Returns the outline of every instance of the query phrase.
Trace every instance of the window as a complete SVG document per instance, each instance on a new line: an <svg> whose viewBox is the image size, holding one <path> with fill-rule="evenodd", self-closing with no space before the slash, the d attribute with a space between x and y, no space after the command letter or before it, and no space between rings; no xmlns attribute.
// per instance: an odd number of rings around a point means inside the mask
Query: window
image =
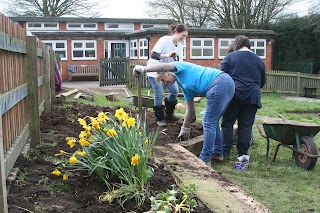
<svg viewBox="0 0 320 213"><path fill-rule="evenodd" d="M165 28L163 27L168 27L168 25L164 24L141 24L141 29L145 29L153 27L160 27Z"/></svg>
<svg viewBox="0 0 320 213"><path fill-rule="evenodd" d="M72 60L95 60L97 59L96 52L96 41L89 41L76 40L72 41Z"/></svg>
<svg viewBox="0 0 320 213"><path fill-rule="evenodd" d="M190 58L193 59L214 59L214 39L210 38L191 38L190 41Z"/></svg>
<svg viewBox="0 0 320 213"><path fill-rule="evenodd" d="M219 59L223 59L227 54L227 52L229 45L233 42L234 42L235 39L234 38L230 39L232 38L220 38L219 41L219 53L218 57Z"/></svg>
<svg viewBox="0 0 320 213"><path fill-rule="evenodd" d="M137 40L131 40L130 43L130 58L133 59L137 59L138 55L137 42Z"/></svg>
<svg viewBox="0 0 320 213"><path fill-rule="evenodd" d="M74 31L80 31L78 30L85 31L93 31L98 30L97 25L96 23L67 23L67 30Z"/></svg>
<svg viewBox="0 0 320 213"><path fill-rule="evenodd" d="M140 39L139 42L139 58L142 59L147 59L149 54L148 53L148 40L146 39Z"/></svg>
<svg viewBox="0 0 320 213"><path fill-rule="evenodd" d="M51 46L55 53L59 54L59 56L61 59L62 60L67 60L67 41L63 40L44 40L43 43L47 45Z"/></svg>
<svg viewBox="0 0 320 213"><path fill-rule="evenodd" d="M57 22L50 22L46 23L42 22L28 22L27 25L27 30L32 31L50 31L59 30L59 23Z"/></svg>
<svg viewBox="0 0 320 213"><path fill-rule="evenodd" d="M183 60L186 60L186 50L187 46L186 45L186 40L183 40L181 43L183 47Z"/></svg>
<svg viewBox="0 0 320 213"><path fill-rule="evenodd" d="M117 23L105 23L105 29L106 31L111 30L134 30L134 24L128 23L121 24Z"/></svg>
<svg viewBox="0 0 320 213"><path fill-rule="evenodd" d="M266 39L250 39L250 47L251 45L250 49L259 56L263 59L266 59Z"/></svg>

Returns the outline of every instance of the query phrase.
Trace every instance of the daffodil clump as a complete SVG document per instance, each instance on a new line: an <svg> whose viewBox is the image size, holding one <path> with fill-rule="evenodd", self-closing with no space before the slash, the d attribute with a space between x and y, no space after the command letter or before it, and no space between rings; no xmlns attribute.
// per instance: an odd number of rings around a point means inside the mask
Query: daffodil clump
<svg viewBox="0 0 320 213"><path fill-rule="evenodd" d="M116 110L115 116L109 113L100 112L97 117L91 117L79 118L78 121L83 128L78 137L67 137L66 142L71 148L76 150L72 153L68 153L62 150L55 156L62 156L66 159L66 163L60 163L60 169L53 170L52 175L62 176L63 180L67 180L73 171L86 171L89 175L96 174L101 180L105 182L108 187L110 192L105 192L100 199L110 201L109 197L120 199L122 205L126 200L134 198L138 205L142 204L145 198L146 192L145 185L148 179L153 175L152 168L147 164L157 136L157 132L146 133L146 123L140 122L139 118L130 117L122 108ZM111 176L115 176L121 181L117 184L111 184L108 181ZM63 175L60 170L64 171Z"/></svg>

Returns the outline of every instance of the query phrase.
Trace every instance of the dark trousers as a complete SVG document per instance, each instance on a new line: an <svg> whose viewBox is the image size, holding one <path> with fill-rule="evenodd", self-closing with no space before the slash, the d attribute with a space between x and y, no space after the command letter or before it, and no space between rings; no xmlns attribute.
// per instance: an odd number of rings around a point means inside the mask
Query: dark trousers
<svg viewBox="0 0 320 213"><path fill-rule="evenodd" d="M223 114L221 128L222 126L223 146L223 151L224 157L230 157L230 151L233 145L233 126L236 120L238 120L238 137L237 146L238 156L247 155L248 150L250 146L249 142L250 140L252 129L255 119L255 115L257 111L258 105L239 103L234 97Z"/></svg>

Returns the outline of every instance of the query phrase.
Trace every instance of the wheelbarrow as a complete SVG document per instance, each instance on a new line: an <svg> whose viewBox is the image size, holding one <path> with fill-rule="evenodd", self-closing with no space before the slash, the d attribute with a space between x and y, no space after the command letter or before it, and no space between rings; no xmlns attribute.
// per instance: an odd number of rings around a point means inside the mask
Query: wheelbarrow
<svg viewBox="0 0 320 213"><path fill-rule="evenodd" d="M149 96L141 96L142 106L142 107L147 108L152 108L154 105L154 98L148 95ZM138 103L139 97L135 95L132 95L130 96L127 90L125 89L127 88L123 88L125 91L127 95L128 102L131 106L132 105L136 107L139 107L139 101Z"/></svg>
<svg viewBox="0 0 320 213"><path fill-rule="evenodd" d="M269 158L270 138L278 142L272 161L273 162L275 161L280 146L283 146L294 151L292 157L296 165L306 170L312 170L316 164L317 160L320 156L318 153L317 146L315 142L313 137L320 131L320 125L309 123L290 120L285 120L284 118L265 122L261 125L257 125L258 130L261 135L267 140L267 145L266 156L268 160Z"/></svg>

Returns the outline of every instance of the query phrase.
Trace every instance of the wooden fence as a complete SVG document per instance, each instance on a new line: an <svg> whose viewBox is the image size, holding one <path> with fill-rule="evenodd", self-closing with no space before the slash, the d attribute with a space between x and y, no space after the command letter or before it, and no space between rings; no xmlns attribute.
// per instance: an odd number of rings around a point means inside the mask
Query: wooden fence
<svg viewBox="0 0 320 213"><path fill-rule="evenodd" d="M320 75L310 74L297 72L279 71L274 70L270 72L267 72L267 81L266 85L262 88L262 92L277 92L277 93L286 95L303 96L304 94L304 88L307 87L312 87L317 88L317 91L316 96L319 97L320 93Z"/></svg>
<svg viewBox="0 0 320 213"><path fill-rule="evenodd" d="M51 103L55 96L54 61L54 51L49 51L49 47L43 44L35 36L26 37L26 31L19 25L0 13L0 113L1 117L0 122L0 175L1 179L0 192L0 212L8 213L7 198L6 179L10 172L27 141L30 139L31 147L40 144L40 116L42 112L51 110Z"/></svg>

